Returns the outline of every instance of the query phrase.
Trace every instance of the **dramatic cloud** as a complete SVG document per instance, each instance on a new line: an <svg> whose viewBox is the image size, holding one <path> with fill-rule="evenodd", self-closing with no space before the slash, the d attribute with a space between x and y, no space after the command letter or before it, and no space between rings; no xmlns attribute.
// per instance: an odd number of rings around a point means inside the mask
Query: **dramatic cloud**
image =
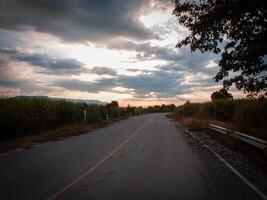
<svg viewBox="0 0 267 200"><path fill-rule="evenodd" d="M44 73L48 73L67 74L79 74L87 71L84 67L83 69L83 64L78 61L76 59L72 59L52 58L48 57L50 56L39 54L34 54L32 55L21 55L14 57L16 60L26 62L34 66L36 66L41 68L42 69L37 72Z"/></svg>
<svg viewBox="0 0 267 200"><path fill-rule="evenodd" d="M57 58L51 58L50 56L43 54L25 54L13 49L6 49L0 48L0 64L1 62L1 54L3 55L4 54L8 56L9 61L12 60L18 61L25 62L40 69L36 72L42 73L55 74L53 73L60 74L79 74L84 72L88 72L88 70L84 67L82 63L75 59Z"/></svg>
<svg viewBox="0 0 267 200"><path fill-rule="evenodd" d="M19 31L32 30L39 32L48 33L55 35L65 40L78 42L83 41L98 41L105 40L109 38L120 37L128 37L142 40L156 37L149 29L145 28L138 18L141 8L145 6L150 1L146 0L136 0L132 1L120 0L107 0L103 1L95 0L77 0L73 1L65 0L2 0L0 4L0 28L2 29Z"/></svg>
<svg viewBox="0 0 267 200"><path fill-rule="evenodd" d="M194 87L205 86L209 86L214 85L210 79L207 75L201 73L195 74L185 72L181 72L169 70L164 71L160 70L155 70L153 71L149 71L141 72L141 74L133 76L127 75L117 75L113 78L104 78L91 82L72 79L68 80L60 80L54 82L53 86L60 87L67 89L79 91L93 92L97 93L102 91L108 92L112 92L115 87L126 88L125 92L128 93L130 90L133 96L137 98L146 98L150 97L159 98L168 98L173 97L194 91Z"/></svg>
<svg viewBox="0 0 267 200"><path fill-rule="evenodd" d="M0 48L0 54L14 55L18 53L18 51L13 49L5 48Z"/></svg>
<svg viewBox="0 0 267 200"><path fill-rule="evenodd" d="M110 49L121 50L131 51L140 52L138 53L136 58L138 61L151 60L156 59L160 60L173 61L177 61L181 57L180 55L176 53L175 48L170 49L170 48L165 47L153 46L149 43L148 42L142 43L138 43L124 40L120 40L118 41L114 41L107 44L106 47Z"/></svg>
<svg viewBox="0 0 267 200"><path fill-rule="evenodd" d="M211 92L219 86L211 80L218 70L218 60L220 55L209 53L191 52L189 48L175 48L176 42L187 35L188 31L181 27L174 16L172 16L173 2L169 0L72 0L1 0L0 5L0 90L1 94L24 95L34 95L39 94L58 97L73 98L92 98L105 101L131 99L137 102L149 100L170 102L176 99L180 104L182 100L192 98L199 99L201 91L205 93L203 99L209 98Z"/></svg>
<svg viewBox="0 0 267 200"><path fill-rule="evenodd" d="M188 93L191 93L195 88L204 87L210 86L215 84L211 81L210 77L202 73L192 73L179 71L173 70L175 71L169 70L155 70L148 73L146 72L136 76L128 76L124 75L122 76L118 76L118 82L122 88L123 87L133 89L135 96L141 98L148 97L165 98L169 98L174 97Z"/></svg>
<svg viewBox="0 0 267 200"><path fill-rule="evenodd" d="M105 79L101 79L94 82L92 82L77 80L73 79L69 80L59 80L54 82L53 86L60 87L67 89L80 91L84 91L92 93L97 93L101 91L111 91L113 87L115 87L117 83L116 84L116 79L110 78L103 78Z"/></svg>
<svg viewBox="0 0 267 200"><path fill-rule="evenodd" d="M156 93L160 96L174 96L178 95L179 92L182 92L179 87L179 82L181 78L182 77L178 74L169 73L161 71L154 71L156 72L152 72L149 74L143 74L135 76L120 76L119 78L119 82L123 88L124 87L134 89L136 96L140 97L150 93Z"/></svg>
<svg viewBox="0 0 267 200"><path fill-rule="evenodd" d="M0 86L8 88L12 88L17 89L18 87L20 91L24 93L28 93L29 94L38 90L39 91L43 89L44 89L44 87L38 86L34 84L33 83L33 82L26 80L15 80L5 79L1 79L0 82Z"/></svg>
<svg viewBox="0 0 267 200"><path fill-rule="evenodd" d="M153 46L149 42L141 43L137 43L129 41L121 40L120 41L112 42L108 43L106 47L111 49L122 50L133 51L137 52L135 62L150 60L163 60L168 62L168 64L163 66L157 67L163 70L173 69L172 70L180 71L197 72L202 72L206 73L210 75L214 75L219 70L215 67L217 66L214 60L218 59L219 56L211 53L207 53L203 54L199 52L192 53L189 48L176 49L167 47Z"/></svg>
<svg viewBox="0 0 267 200"><path fill-rule="evenodd" d="M216 64L213 60L209 60L209 57L203 57L195 58L192 56L191 60L187 59L186 53L181 52L175 56L179 58L176 62L168 60L168 64L156 66L154 70L130 69L125 70L135 73L135 75L119 74L115 69L107 67L94 67L90 69L84 69L81 63L74 59L49 58L49 56L40 54L24 54L12 49L0 49L0 54L8 55L11 60L25 62L42 70L36 71L39 73L64 74L78 74L84 71L86 74L105 75L113 76L111 78L103 77L100 79L92 81L86 81L75 79L64 79L60 78L49 85L52 87L60 87L69 90L79 91L93 93L98 93L102 91L108 92L112 92L115 87L125 88L126 93L130 92L136 98L172 98L192 92L196 88L205 87L214 85L210 75ZM0 85L12 88L20 87L25 89L30 87L29 81L3 80ZM144 48L148 53L152 49L151 46L146 44L148 48ZM167 55L167 53L162 54L158 53L157 56L163 55ZM168 51L168 49L161 48L163 53L163 51ZM206 69L203 69L203 65L207 65Z"/></svg>
<svg viewBox="0 0 267 200"><path fill-rule="evenodd" d="M92 73L99 75L108 75L115 76L117 73L117 71L111 68L105 67L94 67L89 71Z"/></svg>

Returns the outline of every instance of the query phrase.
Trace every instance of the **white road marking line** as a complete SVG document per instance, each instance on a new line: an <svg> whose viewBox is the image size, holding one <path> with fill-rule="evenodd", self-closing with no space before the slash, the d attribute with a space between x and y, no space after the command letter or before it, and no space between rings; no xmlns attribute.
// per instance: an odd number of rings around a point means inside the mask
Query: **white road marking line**
<svg viewBox="0 0 267 200"><path fill-rule="evenodd" d="M83 174L76 178L72 181L64 186L59 190L55 193L46 199L48 200L53 200L60 196L62 194L69 189L80 182L95 170L100 166L107 160L113 156L116 153L124 146L135 136L145 127L145 125L154 117L152 116L145 122L130 136L126 139L117 147L110 153L101 160L95 164L86 171Z"/></svg>
<svg viewBox="0 0 267 200"><path fill-rule="evenodd" d="M264 200L267 200L267 196L259 189L252 183L239 172L230 164L225 160L218 154L213 150L206 144L198 138L192 133L189 130L185 129L187 133L188 133L195 139L206 147L210 152L222 162L237 176L249 187L259 196Z"/></svg>

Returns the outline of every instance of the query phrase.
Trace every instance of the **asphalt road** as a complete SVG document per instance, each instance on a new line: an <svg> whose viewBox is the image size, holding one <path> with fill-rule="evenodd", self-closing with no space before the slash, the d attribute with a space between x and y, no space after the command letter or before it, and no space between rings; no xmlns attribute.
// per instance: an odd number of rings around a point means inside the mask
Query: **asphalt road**
<svg viewBox="0 0 267 200"><path fill-rule="evenodd" d="M248 199L260 199L256 193L252 190L216 157L203 148L195 147L193 143L186 139L182 130L171 120L163 114L151 114L130 118L113 124L107 127L96 130L87 134L73 137L58 141L41 144L34 148L14 152L0 157L0 200L13 199L17 200L22 199L28 200L33 199L99 199L131 199L140 200L151 199L155 200L160 199L168 200L175 199Z"/></svg>

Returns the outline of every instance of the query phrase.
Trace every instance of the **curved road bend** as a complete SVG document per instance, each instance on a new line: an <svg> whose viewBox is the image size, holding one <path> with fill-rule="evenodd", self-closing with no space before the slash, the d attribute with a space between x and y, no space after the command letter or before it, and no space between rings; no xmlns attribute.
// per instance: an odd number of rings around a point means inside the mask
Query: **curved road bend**
<svg viewBox="0 0 267 200"><path fill-rule="evenodd" d="M184 133L178 128L174 122L163 114L150 114L131 118L113 124L107 127L96 130L87 134L73 137L62 140L39 145L35 148L13 152L0 158L0 200L12 199L16 200L23 199L88 199L92 200L111 199L155 200L160 199L164 200L179 199L213 199L261 199L219 160L204 148L194 146L183 137Z"/></svg>

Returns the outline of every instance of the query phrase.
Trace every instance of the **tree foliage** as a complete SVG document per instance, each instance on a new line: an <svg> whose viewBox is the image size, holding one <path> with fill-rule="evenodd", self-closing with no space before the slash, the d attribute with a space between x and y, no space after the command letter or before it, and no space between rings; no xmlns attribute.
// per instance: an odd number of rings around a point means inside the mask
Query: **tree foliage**
<svg viewBox="0 0 267 200"><path fill-rule="evenodd" d="M111 107L119 107L119 105L117 101L110 101L112 102L108 105Z"/></svg>
<svg viewBox="0 0 267 200"><path fill-rule="evenodd" d="M221 89L218 91L212 93L211 96L212 101L222 99L233 99L232 93L231 95L227 90L223 88L224 89Z"/></svg>
<svg viewBox="0 0 267 200"><path fill-rule="evenodd" d="M267 95L267 66L266 62L267 42L267 12L267 0L197 0L193 1L189 0L174 0L175 6L173 13L178 19L179 23L189 29L190 33L186 38L178 43L177 47L189 45L192 51L199 50L202 52L211 51L217 54L221 53L221 58L219 62L219 71L213 79L217 82L223 80L223 85L227 90L234 84L240 90L242 90L249 95Z"/></svg>

